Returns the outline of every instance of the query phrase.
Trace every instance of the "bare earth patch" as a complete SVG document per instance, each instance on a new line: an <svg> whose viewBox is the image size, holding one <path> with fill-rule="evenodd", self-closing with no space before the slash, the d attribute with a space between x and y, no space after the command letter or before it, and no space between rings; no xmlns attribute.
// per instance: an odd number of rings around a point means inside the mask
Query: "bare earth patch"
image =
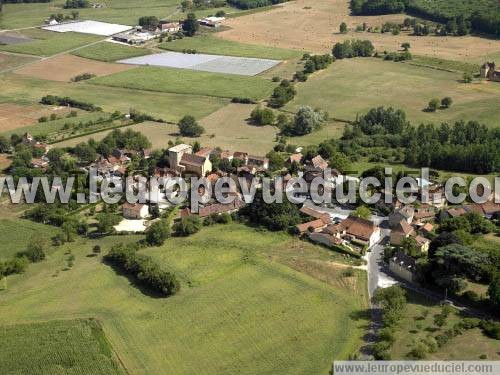
<svg viewBox="0 0 500 375"><path fill-rule="evenodd" d="M67 82L78 75L86 73L94 74L97 76L103 76L132 69L134 67L121 64L106 63L70 55L61 55L56 57L45 59L37 63L23 67L15 71L15 73L29 76L37 78L63 82Z"/></svg>
<svg viewBox="0 0 500 375"><path fill-rule="evenodd" d="M40 117L49 116L54 113L59 116L63 116L72 110L66 107L52 107L37 105L22 105L11 103L0 103L0 133L7 132L22 127L36 123Z"/></svg>
<svg viewBox="0 0 500 375"><path fill-rule="evenodd" d="M2 171L6 169L11 165L12 161L9 155L5 154L0 154L0 171Z"/></svg>
<svg viewBox="0 0 500 375"><path fill-rule="evenodd" d="M395 36L389 33L359 33L352 31L346 34L339 34L339 24L346 21L348 28L354 30L356 26L361 25L365 22L369 26L380 26L386 22L401 22L407 16L403 14L376 16L350 16L349 0L298 0L278 6L272 10L229 19L225 22L231 29L215 35L230 40L248 43L261 44L283 48L297 49L310 52L325 52L330 51L334 43L342 40L356 38L371 40L379 51L393 51L398 50L403 42L411 42L411 53L455 60L460 60L464 59L480 63L484 56L500 51L500 40L493 40L470 36L462 37L414 37L404 33Z"/></svg>

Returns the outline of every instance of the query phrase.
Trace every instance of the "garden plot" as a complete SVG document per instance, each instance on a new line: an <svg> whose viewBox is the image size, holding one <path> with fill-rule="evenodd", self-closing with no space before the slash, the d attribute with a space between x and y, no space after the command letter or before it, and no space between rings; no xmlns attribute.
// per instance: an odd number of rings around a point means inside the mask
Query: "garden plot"
<svg viewBox="0 0 500 375"><path fill-rule="evenodd" d="M145 65L186 69L218 73L232 74L249 76L253 76L270 69L281 62L277 60L250 58L202 54L186 54L174 52L167 52L158 54L127 59L119 61L120 63L138 65Z"/></svg>
<svg viewBox="0 0 500 375"><path fill-rule="evenodd" d="M56 25L47 26L42 28L45 30L63 33L70 32L75 32L79 33L99 35L104 36L109 36L123 32L132 29L132 27L126 25L114 24L96 21L86 20L87 21L73 22Z"/></svg>

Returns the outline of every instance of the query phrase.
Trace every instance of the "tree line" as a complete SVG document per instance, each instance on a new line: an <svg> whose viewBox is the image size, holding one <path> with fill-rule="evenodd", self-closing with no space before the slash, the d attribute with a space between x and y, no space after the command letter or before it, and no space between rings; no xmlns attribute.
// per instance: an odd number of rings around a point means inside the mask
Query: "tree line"
<svg viewBox="0 0 500 375"><path fill-rule="evenodd" d="M492 173L500 170L500 127L490 128L476 121L458 121L453 124L443 123L439 125L431 124L422 124L416 127L412 126L407 119L404 111L390 108L379 107L369 110L365 115L361 116L351 125L346 127L342 139L345 149L379 147L404 149L404 163L414 167L428 167L463 172L482 174Z"/></svg>

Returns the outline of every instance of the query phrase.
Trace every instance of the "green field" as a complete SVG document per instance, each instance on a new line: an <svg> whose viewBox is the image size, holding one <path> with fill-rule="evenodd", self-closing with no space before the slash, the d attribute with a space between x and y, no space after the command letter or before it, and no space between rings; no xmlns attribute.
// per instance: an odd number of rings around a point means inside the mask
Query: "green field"
<svg viewBox="0 0 500 375"><path fill-rule="evenodd" d="M58 373L71 374L125 374L116 360L113 352L106 339L98 322L91 320L82 320L52 321L42 323L0 326L0 372L4 374L45 374L49 375Z"/></svg>
<svg viewBox="0 0 500 375"><path fill-rule="evenodd" d="M223 98L242 97L252 98L258 100L270 95L275 85L273 82L257 77L248 77L228 74L210 73L184 69L163 68L151 67L140 67L126 71L102 77L95 78L87 82L94 84L115 87L120 87L138 90L165 92L180 94L205 95Z"/></svg>
<svg viewBox="0 0 500 375"><path fill-rule="evenodd" d="M286 107L295 111L299 105L308 105L326 110L335 118L354 120L357 114L362 114L372 107L383 106L390 106L403 109L411 122L415 124L431 122L437 123L461 120L477 120L491 126L499 125L500 106L496 105L500 91L500 83L479 83L465 84L461 83L462 74L368 58L339 60L325 70L311 75L307 82L297 85L298 96ZM423 111L432 98L442 98L448 96L454 100L451 108L431 113Z"/></svg>
<svg viewBox="0 0 500 375"><path fill-rule="evenodd" d="M59 33L36 29L31 29L23 31L23 34L34 39L32 41L25 43L9 45L0 45L0 50L31 55L44 56L49 56L70 50L103 39L103 37L78 33Z"/></svg>
<svg viewBox="0 0 500 375"><path fill-rule="evenodd" d="M179 3L177 0L141 0L140 2L132 0L106 0L106 7L101 9L78 9L80 15L80 19L89 19L114 23L119 23L133 26L137 24L139 17L145 15L155 15L161 18L166 18L174 12ZM0 28L6 29L10 29L42 25L44 21L52 14L57 13L61 13L65 15L71 15L71 9L66 10L61 8L66 1L60 0L54 0L49 3L19 4L4 4L4 13L0 20Z"/></svg>
<svg viewBox="0 0 500 375"><path fill-rule="evenodd" d="M464 62L448 60L441 59L432 57L422 56L413 56L412 60L405 61L406 64L427 67L448 71L455 72L464 73L468 73L474 76L474 75L478 73L480 69L480 65Z"/></svg>
<svg viewBox="0 0 500 375"><path fill-rule="evenodd" d="M139 67L134 69L102 77L95 78L87 82L99 85L149 91L164 92L183 94L202 95L227 98L238 97L246 97L258 100L270 95L276 84L270 81L257 77L252 77L196 71L185 69L180 69L157 67Z"/></svg>
<svg viewBox="0 0 500 375"><path fill-rule="evenodd" d="M11 218L7 219L3 218L0 221L0 260L4 259L9 259L15 256L19 252L24 251L29 243L36 238L50 241L51 237L55 235L57 231L56 228L32 222L24 219Z"/></svg>
<svg viewBox="0 0 500 375"><path fill-rule="evenodd" d="M440 328L436 327L433 322L435 315L441 312L441 308L438 303L425 298L418 294L407 292L409 301L403 318L396 329L395 336L396 340L391 349L391 357L394 359L404 359L413 348L416 342L430 334L435 336L453 327L453 325L459 321L460 317L455 314L449 316L444 326ZM429 354L427 360L479 360L482 353L487 355L488 360L500 360L500 341L488 338L478 329L468 330L454 338L434 353ZM428 316L424 318L422 314L426 309L428 312Z"/></svg>
<svg viewBox="0 0 500 375"><path fill-rule="evenodd" d="M160 262L162 267L176 272L183 283L179 295L166 299L151 298L132 286L126 277L117 275L110 267L101 263L99 257L88 257L97 241L81 240L60 248L42 263L31 265L24 275L8 277L8 290L1 292L0 319L4 324L32 323L41 321L94 317L101 321L107 338L130 373L213 374L258 373L314 374L327 373L334 358L346 358L358 348L367 322L357 316L366 308L366 275L357 272L354 277L342 276L342 267L334 266L343 259L340 255L295 239L284 233L261 232L238 224L204 228L200 233L188 238L171 238L163 247L140 250ZM139 237L119 236L99 240L104 253L116 242L135 240ZM70 248L76 259L73 267L65 272L67 253Z"/></svg>
<svg viewBox="0 0 500 375"><path fill-rule="evenodd" d="M226 40L210 35L206 35L197 37L181 39L163 43L158 47L168 50L181 52L187 49L195 50L199 53L247 57L272 59L279 60L285 60L302 57L302 53L298 51L276 48L265 46L251 44L247 44Z"/></svg>
<svg viewBox="0 0 500 375"><path fill-rule="evenodd" d="M95 104L102 107L105 112L111 112L118 110L125 114L131 107L168 121L176 122L186 114L191 114L197 118L201 118L229 103L227 99L193 95L178 95L167 93L147 91L139 92L128 89L93 85L82 83L68 83L49 81L13 74L0 76L3 86L0 95L0 102L18 101L20 100L37 103L44 96L48 94L70 97Z"/></svg>
<svg viewBox="0 0 500 375"><path fill-rule="evenodd" d="M151 53L149 49L135 47L106 42L103 42L83 48L73 52L74 55L90 59L107 62L111 62L123 59L147 55Z"/></svg>

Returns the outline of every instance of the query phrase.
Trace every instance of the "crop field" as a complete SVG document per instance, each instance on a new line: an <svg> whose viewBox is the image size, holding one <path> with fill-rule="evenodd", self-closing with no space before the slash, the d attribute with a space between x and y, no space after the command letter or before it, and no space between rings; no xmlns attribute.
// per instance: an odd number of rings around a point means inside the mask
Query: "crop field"
<svg viewBox="0 0 500 375"><path fill-rule="evenodd" d="M67 108L44 106L36 104L30 105L25 105L18 103L10 103L0 103L0 133L11 132L32 124L36 123L41 116L50 116L51 114L55 114L59 116L65 116L70 110Z"/></svg>
<svg viewBox="0 0 500 375"><path fill-rule="evenodd" d="M176 122L186 114L191 114L197 118L201 118L213 112L228 103L228 99L194 95L177 95L168 93L148 91L139 92L129 89L93 85L85 83L67 83L42 80L14 74L1 76L5 85L0 93L0 102L29 101L36 104L44 96L48 94L66 96L79 100L93 103L102 107L105 112L113 112L117 110L126 113L133 108L164 120Z"/></svg>
<svg viewBox="0 0 500 375"><path fill-rule="evenodd" d="M102 39L102 37L92 35L75 33L58 33L36 29L23 30L23 34L34 39L31 41L26 43L7 45L0 45L0 50L17 53L41 56L49 56L76 48Z"/></svg>
<svg viewBox="0 0 500 375"><path fill-rule="evenodd" d="M116 24L106 23L97 21L87 20L82 21L67 23L57 25L43 26L42 29L55 32L64 33L70 32L88 34L98 35L103 36L109 36L123 32L132 29L132 26Z"/></svg>
<svg viewBox="0 0 500 375"><path fill-rule="evenodd" d="M57 233L57 228L47 226L22 219L12 218L7 219L3 218L0 221L0 238L2 239L0 242L0 260L4 259L8 259L15 256L18 252L26 250L26 247L32 239L37 238L41 240L43 239L48 241Z"/></svg>
<svg viewBox="0 0 500 375"><path fill-rule="evenodd" d="M27 37L14 33L10 33L2 32L4 33L0 33L0 45L7 45L25 43L31 41L31 39Z"/></svg>
<svg viewBox="0 0 500 375"><path fill-rule="evenodd" d="M386 22L394 22L401 23L406 16L402 14L375 16L350 16L349 1L343 0L298 0L284 4L269 11L230 19L225 24L231 29L220 32L218 36L228 40L244 43L257 44L281 48L322 53L328 52L336 42L348 39L370 39L379 51L397 51L403 42L411 43L411 52L415 54L454 60L465 60L477 63L482 63L486 55L500 52L500 40L482 38L473 36L457 37L425 37L411 36L405 32L395 36L390 33L361 33L353 31L357 26L365 23L369 26L380 27ZM345 21L350 30L347 34L339 34L339 25Z"/></svg>
<svg viewBox="0 0 500 375"><path fill-rule="evenodd" d="M500 85L492 82L465 84L461 82L462 74L380 60L372 58L361 58L352 60L339 60L327 69L311 76L307 82L297 85L298 95L286 108L294 110L300 105L308 105L326 110L335 118L354 120L357 114L361 114L373 107L390 105L396 108L404 109L410 121L417 125L422 122L430 122L439 123L445 121L450 122L460 120L477 120L491 126L498 125L500 110L495 104L500 93ZM428 102L433 98L442 98L448 96L454 100L451 108L434 112L425 112Z"/></svg>
<svg viewBox="0 0 500 375"><path fill-rule="evenodd" d="M85 58L90 59L107 62L113 62L119 60L135 57L146 55L152 53L148 49L130 46L127 46L115 43L107 42L103 42L79 49L73 53L74 55Z"/></svg>
<svg viewBox="0 0 500 375"><path fill-rule="evenodd" d="M126 64L165 67L185 69L207 72L254 76L272 68L281 62L276 60L249 58L229 56L198 54L188 54L176 52L166 52L164 53L151 55L133 58L119 61L121 63Z"/></svg>
<svg viewBox="0 0 500 375"><path fill-rule="evenodd" d="M36 61L37 59L38 58L27 56L17 55L5 53L0 53L0 73L3 71L8 70L27 63Z"/></svg>
<svg viewBox="0 0 500 375"><path fill-rule="evenodd" d="M42 79L65 82L69 82L72 78L85 73L89 73L98 76L102 76L124 71L131 69L131 67L125 65L119 64L100 62L79 57L70 55L60 55L55 57L43 60L42 61L27 65L15 71L16 74L20 74Z"/></svg>
<svg viewBox="0 0 500 375"><path fill-rule="evenodd" d="M163 268L177 271L184 285L179 295L166 299L155 299L142 294L126 277L117 275L110 267L101 263L100 257L87 257L96 241L82 240L60 248L42 263L31 265L25 275L9 277L7 290L2 292L0 319L4 324L33 323L50 319L57 320L94 317L101 321L106 336L129 373L227 374L256 372L298 374L327 372L334 358L347 358L360 343L366 321L357 317L367 307L365 277L361 272L346 278L334 264L342 259L339 255L293 238L283 233L259 232L238 224L210 227L191 237L171 239L163 247L146 249L147 254L160 261ZM124 236L105 238L99 241L104 253L116 242L138 239ZM66 253L71 248L76 260L70 270L64 272ZM319 265L324 265L330 280L320 281ZM298 252L302 255L302 264L282 265L292 260ZM317 275L305 270L305 263L316 266Z"/></svg>
<svg viewBox="0 0 500 375"><path fill-rule="evenodd" d="M121 374L125 373L118 363L113 352L106 339L98 322L91 320L81 320L53 321L40 323L0 326L0 339L2 343L0 347L0 373L7 374L54 374L58 373L91 374Z"/></svg>
<svg viewBox="0 0 500 375"><path fill-rule="evenodd" d="M151 67L138 67L138 68L104 77L96 78L88 82L99 85L149 91L166 92L180 94L202 95L226 98L239 97L246 97L258 100L270 95L276 83L257 77L248 77L205 72L182 69Z"/></svg>
<svg viewBox="0 0 500 375"><path fill-rule="evenodd" d="M157 15L162 18L166 18L175 11L175 9L180 3L175 0L143 0L139 2L132 0L106 0L106 8L96 9L90 8L78 9L81 19L90 19L99 21L129 25L133 25L137 24L137 20L140 15ZM7 29L11 29L42 25L44 20L54 13L60 13L71 16L71 9L54 8L54 2L48 3L16 4L4 4L4 13L0 21L0 28ZM58 1L58 5L62 5L63 1Z"/></svg>
<svg viewBox="0 0 500 375"><path fill-rule="evenodd" d="M275 60L287 60L301 57L302 53L295 50L275 48L260 45L239 43L234 41L225 40L212 35L204 35L198 37L181 39L163 43L159 47L166 50L181 52L188 49L195 50L199 53L203 53L219 55L239 56L244 57L272 59Z"/></svg>

